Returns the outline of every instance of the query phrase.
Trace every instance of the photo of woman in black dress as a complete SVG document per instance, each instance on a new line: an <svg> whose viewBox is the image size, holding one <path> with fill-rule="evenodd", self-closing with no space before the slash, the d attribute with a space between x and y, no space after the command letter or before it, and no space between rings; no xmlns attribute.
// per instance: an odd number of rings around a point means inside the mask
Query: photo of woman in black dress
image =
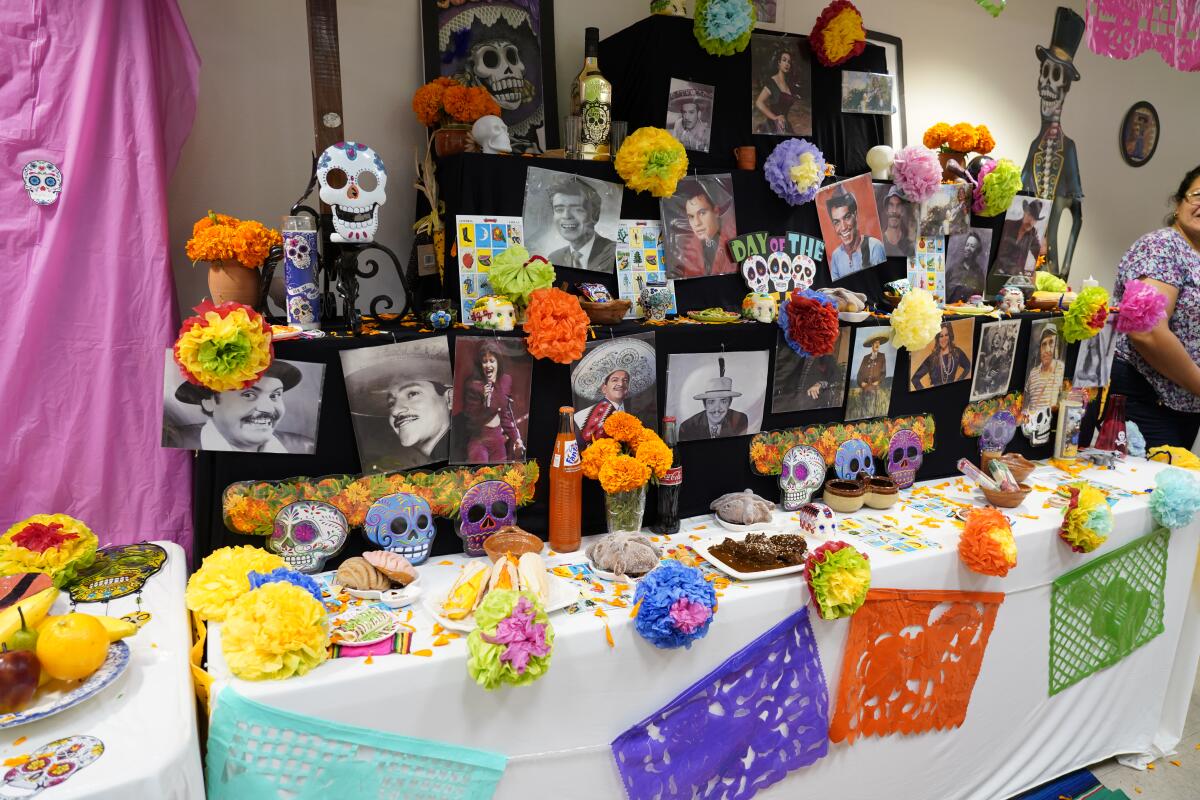
<svg viewBox="0 0 1200 800"><path fill-rule="evenodd" d="M805 45L797 37L756 35L752 37L753 87L753 116L755 133L776 136L809 136L812 131L812 111L810 63Z"/></svg>
<svg viewBox="0 0 1200 800"><path fill-rule="evenodd" d="M913 354L909 363L916 365L910 378L912 389L918 390L945 385L970 378L972 374L972 363L969 354L956 344L956 326L960 327L969 348L973 334L974 319L954 321L943 321L936 337L928 348Z"/></svg>

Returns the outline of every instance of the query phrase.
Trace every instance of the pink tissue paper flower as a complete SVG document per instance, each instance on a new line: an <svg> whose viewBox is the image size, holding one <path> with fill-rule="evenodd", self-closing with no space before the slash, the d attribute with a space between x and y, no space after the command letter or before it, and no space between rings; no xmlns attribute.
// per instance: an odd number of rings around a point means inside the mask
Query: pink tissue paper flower
<svg viewBox="0 0 1200 800"><path fill-rule="evenodd" d="M1140 280L1133 279L1126 283L1116 324L1117 331L1122 333L1143 332L1153 329L1166 315L1167 298L1153 286Z"/></svg>
<svg viewBox="0 0 1200 800"><path fill-rule="evenodd" d="M546 656L551 651L545 640L546 625L534 622L534 608L527 598L520 597L514 607L512 614L499 622L495 634L491 636L483 635L483 639L492 644L507 644L506 648L500 657L501 661L510 663L518 674L523 674L531 656Z"/></svg>
<svg viewBox="0 0 1200 800"><path fill-rule="evenodd" d="M709 619L710 613L708 608L702 604L685 597L681 597L670 606L669 614L676 629L686 634L690 634L700 627Z"/></svg>
<svg viewBox="0 0 1200 800"><path fill-rule="evenodd" d="M943 171L937 155L934 151L921 145L910 145L896 153L893 168L893 181L905 198L914 202L924 202L932 197L941 183Z"/></svg>

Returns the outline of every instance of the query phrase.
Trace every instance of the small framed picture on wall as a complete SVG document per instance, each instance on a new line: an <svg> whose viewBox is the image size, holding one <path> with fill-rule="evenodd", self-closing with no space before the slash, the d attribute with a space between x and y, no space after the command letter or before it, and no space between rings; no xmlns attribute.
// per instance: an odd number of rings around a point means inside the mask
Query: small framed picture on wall
<svg viewBox="0 0 1200 800"><path fill-rule="evenodd" d="M1146 101L1138 101L1126 112L1120 130L1120 147L1122 156L1126 163L1133 167L1143 166L1153 157L1158 143L1160 132L1160 121L1158 113L1153 105Z"/></svg>

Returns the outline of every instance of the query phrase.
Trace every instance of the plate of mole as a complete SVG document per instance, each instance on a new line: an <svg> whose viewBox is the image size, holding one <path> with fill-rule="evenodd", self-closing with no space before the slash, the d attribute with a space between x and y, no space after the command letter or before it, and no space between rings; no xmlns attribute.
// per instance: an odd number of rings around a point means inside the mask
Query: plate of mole
<svg viewBox="0 0 1200 800"><path fill-rule="evenodd" d="M798 573L804 571L804 559L807 553L807 542L798 534L768 533L757 531L710 539L695 543L693 547L697 554L730 576L740 580L758 580ZM769 565L772 559L777 566Z"/></svg>

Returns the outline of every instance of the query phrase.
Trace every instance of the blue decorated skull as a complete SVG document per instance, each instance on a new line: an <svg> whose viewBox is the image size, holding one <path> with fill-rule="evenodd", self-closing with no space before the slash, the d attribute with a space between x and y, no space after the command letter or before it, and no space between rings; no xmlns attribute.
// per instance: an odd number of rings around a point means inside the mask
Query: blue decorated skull
<svg viewBox="0 0 1200 800"><path fill-rule="evenodd" d="M840 479L847 480L857 480L860 473L865 473L872 476L876 475L873 455L869 445L866 441L860 438L852 438L840 444L835 457L835 471Z"/></svg>
<svg viewBox="0 0 1200 800"><path fill-rule="evenodd" d="M483 543L492 534L504 527L515 523L516 498L514 489L507 482L500 480L486 480L473 485L464 493L460 506L460 526L459 535L463 538L465 552L469 555L484 555Z"/></svg>
<svg viewBox="0 0 1200 800"><path fill-rule="evenodd" d="M901 490L914 484L917 473L923 461L923 444L919 436L912 429L901 429L892 436L889 442L887 462L887 473Z"/></svg>
<svg viewBox="0 0 1200 800"><path fill-rule="evenodd" d="M983 426L980 439L980 451L985 452L1002 453L1014 437L1017 426L1017 421L1013 414L1007 411L999 411L990 416Z"/></svg>
<svg viewBox="0 0 1200 800"><path fill-rule="evenodd" d="M386 550L403 555L414 565L423 563L429 555L436 532L434 518L428 501L417 495L406 493L397 493L380 498L368 509L364 524L364 533L371 542Z"/></svg>

